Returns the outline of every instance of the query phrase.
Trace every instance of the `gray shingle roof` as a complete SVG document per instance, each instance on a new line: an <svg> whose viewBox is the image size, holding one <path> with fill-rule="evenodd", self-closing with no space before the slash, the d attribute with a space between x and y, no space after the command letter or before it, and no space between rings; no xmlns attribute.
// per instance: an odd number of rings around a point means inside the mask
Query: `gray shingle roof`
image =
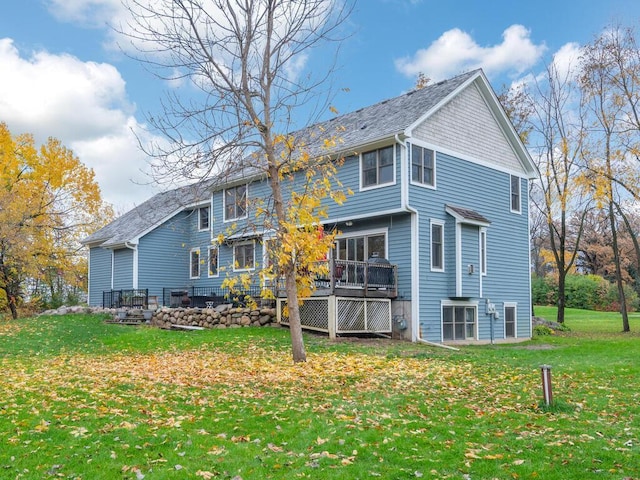
<svg viewBox="0 0 640 480"><path fill-rule="evenodd" d="M425 87L334 118L293 133L294 138L307 138L306 145L311 156L338 152L349 153L364 145L402 133L410 126L471 78L478 74L479 70L475 70ZM211 179L204 182L160 193L141 204L83 240L84 244L100 244L105 247L121 245L132 241L145 232L157 225L173 213L177 213L183 206L207 199L212 188L221 186L221 179ZM336 135L342 140L334 152L323 150L321 145L327 135ZM237 180L235 174L224 178L223 182ZM252 171L249 164L247 171ZM319 133L326 132L326 136Z"/></svg>
<svg viewBox="0 0 640 480"><path fill-rule="evenodd" d="M461 219L469 222L476 223L490 224L491 222L485 217L479 213L475 211L470 209L457 206L447 205L446 206L447 211Z"/></svg>
<svg viewBox="0 0 640 480"><path fill-rule="evenodd" d="M343 153L382 139L388 138L401 133L446 98L454 91L470 79L478 74L481 70L475 70L428 86L418 90L413 90L404 94L346 114L338 116L327 121L319 123L293 134L294 137L307 136L311 135L320 141L324 141L324 136L319 136L318 132L326 132L330 135L335 134L340 138L341 142L337 150L341 150ZM312 156L322 153L314 151L314 147L319 148L319 141L311 141L309 146Z"/></svg>
<svg viewBox="0 0 640 480"><path fill-rule="evenodd" d="M101 243L103 247L122 245L126 242L130 242L143 233L157 225L173 213L177 213L186 206L201 202L208 201L210 194L210 182L204 182L185 186L157 194L149 199L82 240L83 244Z"/></svg>

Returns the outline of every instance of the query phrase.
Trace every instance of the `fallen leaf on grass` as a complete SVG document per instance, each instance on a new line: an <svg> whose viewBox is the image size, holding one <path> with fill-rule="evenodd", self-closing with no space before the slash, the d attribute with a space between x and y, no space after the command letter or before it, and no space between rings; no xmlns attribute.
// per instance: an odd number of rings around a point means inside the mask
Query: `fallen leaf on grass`
<svg viewBox="0 0 640 480"><path fill-rule="evenodd" d="M214 473L207 471L198 470L196 473L196 476L198 476L202 477L207 480L208 480L214 477L215 475Z"/></svg>
<svg viewBox="0 0 640 480"><path fill-rule="evenodd" d="M206 454L213 455L222 455L227 452L226 451L225 447L214 446L206 452L208 453Z"/></svg>
<svg viewBox="0 0 640 480"><path fill-rule="evenodd" d="M75 437L82 437L86 435L88 431L85 427L75 427L69 432Z"/></svg>

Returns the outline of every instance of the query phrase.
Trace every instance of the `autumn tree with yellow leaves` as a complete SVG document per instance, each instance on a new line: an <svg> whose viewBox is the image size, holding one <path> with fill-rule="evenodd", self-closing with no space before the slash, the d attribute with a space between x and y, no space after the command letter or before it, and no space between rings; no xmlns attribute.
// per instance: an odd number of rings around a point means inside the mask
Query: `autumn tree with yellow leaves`
<svg viewBox="0 0 640 480"><path fill-rule="evenodd" d="M6 124L0 122L0 304L9 309L13 318L17 318L19 304L27 294L34 294L28 287L38 283L56 281L80 287L86 280L86 263L80 251L78 239L94 229L98 223L109 219L109 209L103 207L99 188L94 178L94 172L82 164L72 151L62 145L58 140L51 138L42 146L36 147L33 136L26 134L13 136Z"/></svg>
<svg viewBox="0 0 640 480"><path fill-rule="evenodd" d="M332 234L323 231L321 221L326 212L323 201L344 199L335 183L334 162L340 159L339 132L308 131L305 126L315 123L314 115L326 113L331 98L327 87L335 59L335 48L346 35L340 32L353 7L353 0L307 0L294 2L287 0L159 0L155 2L124 0L130 14L130 21L117 29L126 35L137 52L136 56L163 78L190 82L193 87L185 98L174 91L163 101L163 113L147 120L170 143L151 146L148 151L156 161L156 175L161 180L218 178L222 184L230 179L265 178L270 188L270 198L256 207L255 230L272 239L275 261L271 272L283 280L286 292L294 362L306 361L299 311L299 298L309 291L309 280L332 244ZM313 71L305 70L307 55L322 55L327 67ZM294 138L290 135L293 131L304 132Z"/></svg>

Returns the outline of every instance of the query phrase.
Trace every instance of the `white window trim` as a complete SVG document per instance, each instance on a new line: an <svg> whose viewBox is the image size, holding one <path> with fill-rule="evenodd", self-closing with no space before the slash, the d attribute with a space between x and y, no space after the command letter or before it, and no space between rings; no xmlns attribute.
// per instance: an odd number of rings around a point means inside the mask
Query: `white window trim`
<svg viewBox="0 0 640 480"><path fill-rule="evenodd" d="M510 338L518 338L517 325L517 302L504 302L503 309L503 339ZM514 337L506 337L506 309L512 307L514 308Z"/></svg>
<svg viewBox="0 0 640 480"><path fill-rule="evenodd" d="M474 337L471 339L466 338L465 340L447 340L445 341L462 342L472 340L479 340L479 313L478 302L459 301L453 300L441 300L440 316L441 338L440 337L441 342L445 342L444 337L444 317L443 313L444 307L467 307L475 309L475 320Z"/></svg>
<svg viewBox="0 0 640 480"><path fill-rule="evenodd" d="M432 147L427 145L419 141L413 140L407 145L409 145L407 149L409 158L409 172L410 184L416 186L433 190L437 190L437 151ZM422 182L416 181L413 178L413 171L412 154L411 145L414 144L422 148L427 149L433 151L433 175L434 181L433 186Z"/></svg>
<svg viewBox="0 0 640 480"><path fill-rule="evenodd" d="M194 248L190 249L189 256L189 271L190 279L199 279L201 271L200 264L201 257L200 256L200 248L198 247L199 248ZM195 276L192 275L193 271L193 255L194 251L198 253L198 274L199 275Z"/></svg>
<svg viewBox="0 0 640 480"><path fill-rule="evenodd" d="M207 264L208 278L215 278L219 277L219 273L220 271L219 267L220 251L219 246L216 244L208 247L207 252ZM216 273L212 274L210 269L211 263L211 250L217 250L216 263Z"/></svg>
<svg viewBox="0 0 640 480"><path fill-rule="evenodd" d="M509 178L509 206L511 213L515 213L520 214L522 213L522 180L519 176L511 174ZM513 194L512 183L512 178L518 178L518 207L517 211L512 208L512 198Z"/></svg>
<svg viewBox="0 0 640 480"><path fill-rule="evenodd" d="M249 184L244 184L240 185L237 185L233 187L230 187L223 189L223 223L233 222L241 220L248 218L249 202ZM231 189L235 189L244 185L246 188L246 202L245 215L241 217L227 218L226 199L226 191Z"/></svg>
<svg viewBox="0 0 640 480"><path fill-rule="evenodd" d="M210 205L206 205L208 206L204 206L198 207L197 212L198 231L208 231L211 227L211 209ZM204 207L205 208L209 209L208 214L208 227L204 228L202 227L201 220L201 211Z"/></svg>
<svg viewBox="0 0 640 480"><path fill-rule="evenodd" d="M429 249L430 267L431 271L436 272L445 272L445 222L441 220L432 219L430 220L429 243ZM441 240L442 250L442 268L434 267L433 262L433 254L432 250L433 244L433 225L438 225L442 227L442 236Z"/></svg>
<svg viewBox="0 0 640 480"><path fill-rule="evenodd" d="M256 267L256 257L255 259L256 254L255 241L254 240L250 241L240 242L233 245L233 272L241 272L254 271ZM236 248L245 245L249 244L253 244L253 267L249 268L238 268L236 260Z"/></svg>
<svg viewBox="0 0 640 480"><path fill-rule="evenodd" d="M358 154L359 160L359 190L362 191L374 190L374 189L392 186L396 184L396 172L397 164L396 166L397 144L391 145L384 145ZM392 146L393 154L392 152L393 160L393 178L390 182L386 182L386 183L367 186L363 186L363 157L364 153L368 153L372 151L375 151L389 147Z"/></svg>

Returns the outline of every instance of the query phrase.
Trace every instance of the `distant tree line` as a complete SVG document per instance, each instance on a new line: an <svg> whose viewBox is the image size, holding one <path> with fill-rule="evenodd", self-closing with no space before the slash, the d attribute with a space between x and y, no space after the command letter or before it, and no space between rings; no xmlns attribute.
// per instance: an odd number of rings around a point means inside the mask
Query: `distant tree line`
<svg viewBox="0 0 640 480"><path fill-rule="evenodd" d="M544 74L504 92L500 98L521 137L528 147L538 167L538 177L531 185L531 234L534 301L558 305L558 322L564 322L564 307L580 305L586 308L616 308L621 313L623 330L629 331L628 311L637 308L637 295L640 290L640 211L638 202L640 195L640 53L635 28L613 25L580 49L580 54L570 66L555 58L548 66ZM584 291L577 294L576 287L582 282Z"/></svg>

